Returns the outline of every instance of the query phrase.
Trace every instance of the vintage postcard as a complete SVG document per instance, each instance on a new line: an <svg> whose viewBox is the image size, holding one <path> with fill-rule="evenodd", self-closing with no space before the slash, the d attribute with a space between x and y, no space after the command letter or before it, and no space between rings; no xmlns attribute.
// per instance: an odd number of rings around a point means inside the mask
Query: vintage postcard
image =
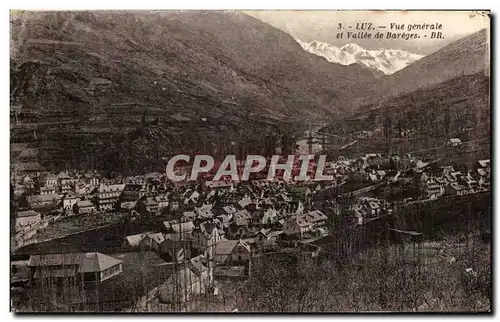
<svg viewBox="0 0 500 322"><path fill-rule="evenodd" d="M70 11L10 11L10 291L12 312L492 312L491 258L491 134L490 11Z"/></svg>

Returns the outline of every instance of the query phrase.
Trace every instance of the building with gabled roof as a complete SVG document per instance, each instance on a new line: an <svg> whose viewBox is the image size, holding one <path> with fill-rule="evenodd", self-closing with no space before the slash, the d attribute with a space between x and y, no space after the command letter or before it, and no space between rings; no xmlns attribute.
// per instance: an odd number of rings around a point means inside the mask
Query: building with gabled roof
<svg viewBox="0 0 500 322"><path fill-rule="evenodd" d="M84 200L80 200L76 202L73 206L73 212L77 214L86 214L93 213L97 211L95 206L90 200L86 199Z"/></svg>
<svg viewBox="0 0 500 322"><path fill-rule="evenodd" d="M162 243L166 240L164 234L162 233L147 233L142 239L139 244L140 248L145 249L153 250L155 251L159 251Z"/></svg>
<svg viewBox="0 0 500 322"><path fill-rule="evenodd" d="M169 203L169 200L167 195L157 195L159 196L155 196L154 198L158 205L158 209L160 209L160 210L165 208L168 207Z"/></svg>
<svg viewBox="0 0 500 322"><path fill-rule="evenodd" d="M72 278L83 279L84 282L101 282L110 278L122 272L122 261L104 254L96 252L90 253L74 253L54 254L32 255L30 258L27 266L32 269L32 275L35 280L62 278Z"/></svg>
<svg viewBox="0 0 500 322"><path fill-rule="evenodd" d="M251 221L251 216L250 214L246 209L238 211L233 215L236 225L239 226L245 226L249 225Z"/></svg>
<svg viewBox="0 0 500 322"><path fill-rule="evenodd" d="M295 215L291 217L284 222L283 228L283 232L287 235L292 235L303 236L307 231L311 230L312 226L312 223L305 219L306 214L302 214L300 215Z"/></svg>
<svg viewBox="0 0 500 322"><path fill-rule="evenodd" d="M113 209L117 203L125 187L125 184L119 184L105 185L101 184L98 188L97 193L97 204L98 210L103 211Z"/></svg>
<svg viewBox="0 0 500 322"><path fill-rule="evenodd" d="M186 211L182 213L181 221L186 222L192 221L196 219L197 218L197 214L193 211Z"/></svg>
<svg viewBox="0 0 500 322"><path fill-rule="evenodd" d="M151 232L147 232L145 233L141 233L133 235L126 236L124 241L124 245L125 247L136 248L140 247L140 244L143 239L149 234L151 234Z"/></svg>
<svg viewBox="0 0 500 322"><path fill-rule="evenodd" d="M136 201L125 201L120 203L120 209L125 212L129 212L136 209L137 203Z"/></svg>
<svg viewBox="0 0 500 322"><path fill-rule="evenodd" d="M328 218L324 213L319 210L312 210L314 211L310 211L304 215L303 215L306 221L307 221L313 225L321 225L325 223Z"/></svg>
<svg viewBox="0 0 500 322"><path fill-rule="evenodd" d="M29 202L31 208L36 209L42 208L46 206L51 205L59 206L61 200L61 196L59 194L53 193L55 194L50 194L38 195L28 196L28 204Z"/></svg>
<svg viewBox="0 0 500 322"><path fill-rule="evenodd" d="M163 223L168 233L178 234L179 238L180 239L190 239L192 233L195 228L193 221L184 222L170 221L164 221Z"/></svg>
<svg viewBox="0 0 500 322"><path fill-rule="evenodd" d="M11 170L15 173L19 175L22 174L34 173L38 173L38 174L44 171L44 168L37 162L14 162L16 163L11 163Z"/></svg>
<svg viewBox="0 0 500 322"><path fill-rule="evenodd" d="M196 208L196 212L198 216L199 217L203 219L209 219L214 217L214 215L211 209L211 207L199 207L201 208Z"/></svg>
<svg viewBox="0 0 500 322"><path fill-rule="evenodd" d="M250 260L251 254L251 249L249 245L245 242L241 240L221 240L215 245L213 257L215 265L222 265L231 264L235 262L246 262Z"/></svg>
<svg viewBox="0 0 500 322"><path fill-rule="evenodd" d="M122 195L121 197L123 201L137 201L141 198L147 194L147 185L144 183L134 183L130 182L125 184L123 190Z"/></svg>
<svg viewBox="0 0 500 322"><path fill-rule="evenodd" d="M192 233L193 247L200 250L202 252L208 251L212 254L213 248L217 242L221 240L221 235L219 234L219 230L214 222L202 222L199 227L195 228Z"/></svg>

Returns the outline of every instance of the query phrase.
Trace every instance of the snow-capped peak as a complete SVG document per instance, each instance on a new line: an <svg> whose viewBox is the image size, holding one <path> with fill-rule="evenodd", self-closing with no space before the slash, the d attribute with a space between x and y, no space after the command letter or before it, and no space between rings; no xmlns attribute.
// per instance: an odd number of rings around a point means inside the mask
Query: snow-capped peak
<svg viewBox="0 0 500 322"><path fill-rule="evenodd" d="M340 50L343 51L347 52L351 54L356 54L365 50L365 49L360 46L356 44L350 43L352 44L347 44L341 47Z"/></svg>
<svg viewBox="0 0 500 322"><path fill-rule="evenodd" d="M328 61L345 65L356 63L362 64L370 69L381 72L387 75L392 74L397 71L420 59L425 56L397 49L368 50L354 43L344 45L340 48L324 42L314 41L308 43L297 39L297 42L301 45L304 50L327 59Z"/></svg>

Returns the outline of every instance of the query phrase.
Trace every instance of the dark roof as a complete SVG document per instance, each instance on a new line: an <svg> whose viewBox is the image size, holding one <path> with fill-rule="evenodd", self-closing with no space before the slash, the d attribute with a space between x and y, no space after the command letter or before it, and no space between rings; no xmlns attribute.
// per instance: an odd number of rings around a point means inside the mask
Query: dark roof
<svg viewBox="0 0 500 322"><path fill-rule="evenodd" d="M52 266L75 265L79 265L79 273L92 272L99 272L122 263L122 261L107 255L96 252L91 253L77 253L55 254L32 255L27 265L31 267L44 266Z"/></svg>
<svg viewBox="0 0 500 322"><path fill-rule="evenodd" d="M64 199L78 199L78 195L77 197L73 192L69 191L71 192L67 192L64 196Z"/></svg>
<svg viewBox="0 0 500 322"><path fill-rule="evenodd" d="M192 231L195 227L194 223L191 221L187 222L181 223L176 223L170 224L172 230L177 233L183 233L192 232Z"/></svg>
<svg viewBox="0 0 500 322"><path fill-rule="evenodd" d="M124 188L125 191L141 191L144 187L144 185L143 184L127 183Z"/></svg>
<svg viewBox="0 0 500 322"><path fill-rule="evenodd" d="M54 193L53 194L49 194L39 195L28 196L28 202L30 203L45 202L49 202L55 200L55 201L59 201L61 198L62 197L58 194Z"/></svg>
<svg viewBox="0 0 500 322"><path fill-rule="evenodd" d="M31 217L40 215L35 211L31 210L27 210L29 211L20 211L17 213L17 217L19 218L24 217Z"/></svg>
<svg viewBox="0 0 500 322"><path fill-rule="evenodd" d="M203 263L202 259L204 259L202 255L201 255L194 257L189 260L192 267L193 272L198 275L207 270L207 268Z"/></svg>
<svg viewBox="0 0 500 322"><path fill-rule="evenodd" d="M328 219L328 217L318 210L314 210L307 213L306 214L306 219L311 222L315 222Z"/></svg>
<svg viewBox="0 0 500 322"><path fill-rule="evenodd" d="M80 208L91 207L95 206L94 205L90 200L81 200L77 202L77 206Z"/></svg>
<svg viewBox="0 0 500 322"><path fill-rule="evenodd" d="M203 233L207 235L211 235L214 229L216 229L216 227L215 223L209 222L204 222L200 224L200 229Z"/></svg>
<svg viewBox="0 0 500 322"><path fill-rule="evenodd" d="M218 255L226 255L231 254L234 248L238 244L239 240L220 240L215 246L215 254Z"/></svg>
<svg viewBox="0 0 500 322"><path fill-rule="evenodd" d="M48 278L67 277L71 277L76 275L77 271L75 268L62 268L60 269L39 271L35 271L34 278Z"/></svg>

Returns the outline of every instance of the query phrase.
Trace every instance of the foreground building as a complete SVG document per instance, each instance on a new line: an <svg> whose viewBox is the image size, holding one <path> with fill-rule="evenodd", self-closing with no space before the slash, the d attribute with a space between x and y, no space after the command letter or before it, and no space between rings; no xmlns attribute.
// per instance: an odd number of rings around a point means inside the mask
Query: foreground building
<svg viewBox="0 0 500 322"><path fill-rule="evenodd" d="M35 280L52 279L74 278L88 282L102 282L122 272L122 261L107 255L96 252L91 253L77 253L55 254L33 255L29 258L28 266L32 271L32 278Z"/></svg>

